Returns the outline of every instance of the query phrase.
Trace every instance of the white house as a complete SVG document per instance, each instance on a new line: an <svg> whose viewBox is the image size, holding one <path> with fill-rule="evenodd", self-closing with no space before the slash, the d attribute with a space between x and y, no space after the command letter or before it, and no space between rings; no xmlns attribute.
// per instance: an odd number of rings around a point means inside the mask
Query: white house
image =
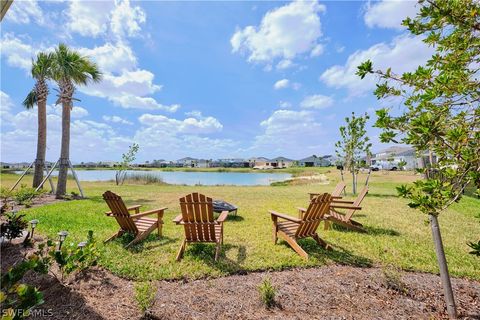
<svg viewBox="0 0 480 320"><path fill-rule="evenodd" d="M373 155L370 160L370 165L375 165L387 169L399 169L399 163L404 161L407 164L402 169L408 170L412 170L418 168L418 164L419 158L418 158L414 149L410 147L393 146L378 152Z"/></svg>

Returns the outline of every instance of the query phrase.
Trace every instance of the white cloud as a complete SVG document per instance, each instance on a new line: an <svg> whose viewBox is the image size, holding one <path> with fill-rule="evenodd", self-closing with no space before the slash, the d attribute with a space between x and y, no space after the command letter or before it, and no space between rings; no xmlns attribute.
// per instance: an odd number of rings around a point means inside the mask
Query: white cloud
<svg viewBox="0 0 480 320"><path fill-rule="evenodd" d="M142 8L138 6L131 7L129 0L101 1L84 1L76 0L69 2L67 13L67 28L70 32L74 32L84 36L97 37L107 35L109 31L116 39L121 39L138 35L141 30L141 25L145 23L146 19L146 15Z"/></svg>
<svg viewBox="0 0 480 320"><path fill-rule="evenodd" d="M118 124L133 125L133 122L127 120L115 115L111 116L103 115L102 118L104 121L113 123Z"/></svg>
<svg viewBox="0 0 480 320"><path fill-rule="evenodd" d="M358 96L363 94L368 91L372 90L375 86L376 81L375 77L369 76L362 80L355 74L359 65L368 59L372 60L374 68L384 70L391 67L394 72L401 73L415 70L418 66L423 64L430 58L434 51L423 42L421 36L414 37L407 35L401 35L394 38L390 44L380 43L374 45L366 50L359 50L350 55L344 66L336 65L328 69L321 75L320 80L327 84L328 86L338 88L347 88L349 92L350 96Z"/></svg>
<svg viewBox="0 0 480 320"><path fill-rule="evenodd" d="M8 65L14 67L18 67L26 70L30 70L32 57L36 55L37 50L30 45L25 43L20 39L16 37L10 33L6 33L2 38L0 44L0 49L4 60L6 58Z"/></svg>
<svg viewBox="0 0 480 320"><path fill-rule="evenodd" d="M215 118L210 116L202 119L198 119L190 117L183 120L172 119L162 115L144 114L139 117L139 122L144 125L150 127L154 127L157 129L161 129L165 131L180 133L185 134L205 134L217 132L221 131L223 129L223 125Z"/></svg>
<svg viewBox="0 0 480 320"><path fill-rule="evenodd" d="M254 26L248 26L243 29L237 30L231 38L232 51L244 53L248 55L248 62L261 62L268 63L277 58L284 59L292 59L299 55L311 53L319 54L318 42L322 34L319 13L324 12L326 10L324 5L320 5L317 1L295 1L284 6L277 8L266 13L258 27Z"/></svg>
<svg viewBox="0 0 480 320"><path fill-rule="evenodd" d="M287 88L291 88L295 90L298 90L301 86L301 84L296 82L293 82L293 84L290 80L286 79L282 79L275 82L274 87L275 90L285 89Z"/></svg>
<svg viewBox="0 0 480 320"><path fill-rule="evenodd" d="M278 81L274 84L274 88L277 90L281 89L288 88L288 87L290 83L291 82L287 79L283 79Z"/></svg>
<svg viewBox="0 0 480 320"><path fill-rule="evenodd" d="M124 70L132 70L136 68L137 64L137 59L131 48L126 44L120 41L113 43L108 42L101 46L97 46L92 49L86 48L78 48L78 50L82 55L90 57L97 63L102 72L113 73L111 72L118 73Z"/></svg>
<svg viewBox="0 0 480 320"><path fill-rule="evenodd" d="M256 136L253 145L248 152L259 152L272 155L285 153L285 147L288 146L288 151L291 156L299 157L303 157L307 154L314 151L318 152L318 148L322 147L320 138L324 133L321 123L316 120L312 112L305 110L298 111L281 109L273 112L269 118L261 122L260 125L265 131L261 134Z"/></svg>
<svg viewBox="0 0 480 320"><path fill-rule="evenodd" d="M329 107L333 105L334 101L332 97L318 94L316 95L306 96L300 104L301 108L318 109L324 109Z"/></svg>
<svg viewBox="0 0 480 320"><path fill-rule="evenodd" d="M32 21L34 21L38 24L41 25L45 24L44 13L38 4L38 2L34 0L28 1L14 1L9 9L8 13L5 17L6 20L14 23L23 24L28 24Z"/></svg>
<svg viewBox="0 0 480 320"><path fill-rule="evenodd" d="M284 101L280 101L279 103L279 107L282 109L287 109L292 107L292 104L290 102Z"/></svg>
<svg viewBox="0 0 480 320"><path fill-rule="evenodd" d="M296 65L292 62L293 61L288 59L284 59L280 61L276 66L277 69L282 70L290 68Z"/></svg>
<svg viewBox="0 0 480 320"><path fill-rule="evenodd" d="M71 117L75 119L76 118L82 118L88 116L89 114L87 110L81 107L75 106L74 106L71 111Z"/></svg>
<svg viewBox="0 0 480 320"><path fill-rule="evenodd" d="M313 57L320 56L324 51L324 46L320 44L317 44L313 49L311 52L311 56Z"/></svg>
<svg viewBox="0 0 480 320"><path fill-rule="evenodd" d="M7 112L10 111L10 110L13 105L13 103L9 95L6 93L0 90L0 111L5 112L3 111Z"/></svg>
<svg viewBox="0 0 480 320"><path fill-rule="evenodd" d="M417 1L405 0L384 0L371 4L370 1L367 5L364 20L367 26L371 28L375 27L386 28L391 28L400 30L406 28L401 25L401 22L407 17L415 17L419 10L419 7Z"/></svg>
<svg viewBox="0 0 480 320"><path fill-rule="evenodd" d="M111 22L110 24L112 32L118 37L121 38L126 36L130 36L130 37L138 35L141 29L140 25L145 23L146 19L145 12L138 6L131 7L129 0L125 0L123 1L118 1L116 6L112 13Z"/></svg>
<svg viewBox="0 0 480 320"><path fill-rule="evenodd" d="M97 37L107 32L108 28L108 23L110 19L110 13L114 8L116 4L112 1L88 1L88 2L77 0L69 2L69 6L67 12L67 22L66 26L69 31L78 33L83 36Z"/></svg>

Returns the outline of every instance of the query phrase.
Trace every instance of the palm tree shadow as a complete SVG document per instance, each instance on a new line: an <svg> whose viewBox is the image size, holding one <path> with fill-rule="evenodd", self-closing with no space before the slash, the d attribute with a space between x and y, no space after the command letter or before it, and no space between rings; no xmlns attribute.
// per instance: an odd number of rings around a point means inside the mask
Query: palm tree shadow
<svg viewBox="0 0 480 320"><path fill-rule="evenodd" d="M363 226L364 230L366 231L365 235L380 236L400 236L400 234L398 231L391 229L378 227L368 226ZM332 228L335 230L343 232L354 233L359 233L359 232L340 225L334 224L332 224Z"/></svg>
<svg viewBox="0 0 480 320"><path fill-rule="evenodd" d="M220 255L217 262L214 260L215 252L215 244L203 243L195 243L189 246L188 245L183 258L200 260L212 268L228 274L239 272L243 271L242 265L246 258L246 249L244 245L223 244ZM226 253L232 250L237 250L236 259L232 259L227 257Z"/></svg>
<svg viewBox="0 0 480 320"><path fill-rule="evenodd" d="M155 234L151 233L147 238L136 244L126 249L134 253L138 253L147 250L151 250L158 247L167 245L178 241L178 239L174 239L166 236L159 237ZM134 239L134 235L129 233L125 233L125 234L118 238L113 240L120 243L124 248L128 244Z"/></svg>

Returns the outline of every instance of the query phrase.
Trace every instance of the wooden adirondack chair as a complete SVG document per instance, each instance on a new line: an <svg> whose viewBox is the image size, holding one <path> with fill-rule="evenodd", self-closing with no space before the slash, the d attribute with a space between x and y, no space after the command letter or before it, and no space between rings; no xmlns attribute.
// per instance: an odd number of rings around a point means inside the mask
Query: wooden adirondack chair
<svg viewBox="0 0 480 320"><path fill-rule="evenodd" d="M323 221L324 215L328 214L332 198L331 194L325 193L324 194L317 196L312 199L308 208L307 209L299 208L300 213L298 218L297 218L273 211L269 211L273 224L273 234L274 242L277 244L278 236L284 240L302 257L308 260L308 255L300 246L297 241L299 239L311 237L320 245L325 248L329 248L326 242L320 238L316 231L321 221ZM287 221L278 221L279 218Z"/></svg>
<svg viewBox="0 0 480 320"><path fill-rule="evenodd" d="M362 224L352 219L353 214L358 210L362 210L360 206L363 200L368 192L368 186L365 186L358 195L355 201L336 199L333 201L331 206L330 211L326 217L324 229L326 230L330 228L330 222L335 223L354 230L361 232L366 232ZM345 213L337 210L338 209L344 209L348 210Z"/></svg>
<svg viewBox="0 0 480 320"><path fill-rule="evenodd" d="M214 219L212 198L206 197L205 195L197 193L193 193L179 199L181 211L182 213L173 220L177 225L179 224L184 226L185 233L185 237L179 250L176 259L178 261L182 259L185 249L187 244L198 242L216 243L215 261L217 261L223 242L223 224L228 215L228 211L223 211L217 219Z"/></svg>
<svg viewBox="0 0 480 320"><path fill-rule="evenodd" d="M346 186L345 182L341 181L336 185L336 186L334 190L331 195L332 195L332 198L342 198L342 193L346 187ZM319 193L309 193L310 197L310 200L319 195L321 194Z"/></svg>
<svg viewBox="0 0 480 320"><path fill-rule="evenodd" d="M111 211L104 213L108 216L113 216L120 226L120 230L105 241L105 243L125 233L131 233L136 237L125 247L128 247L145 239L150 233L156 229L158 230L158 236L162 236L163 214L167 207L147 211L142 213L140 213L139 209L142 205L137 205L127 208L124 203L121 197L110 191L106 191L103 195L103 197ZM156 219L145 217L154 214L158 215ZM135 215L130 215L129 211L134 211Z"/></svg>

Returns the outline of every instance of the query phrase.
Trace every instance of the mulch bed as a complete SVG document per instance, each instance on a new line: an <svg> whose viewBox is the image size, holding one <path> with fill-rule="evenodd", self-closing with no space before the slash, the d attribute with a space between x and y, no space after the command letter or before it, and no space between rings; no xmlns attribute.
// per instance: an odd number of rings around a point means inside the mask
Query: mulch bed
<svg viewBox="0 0 480 320"><path fill-rule="evenodd" d="M53 194L46 193L35 197L31 200L31 204L29 208L42 206L48 204L57 203L55 202L67 201L64 199L56 199L55 195ZM16 203L13 199L9 199L7 202L8 207L8 211L19 211L27 208L25 205L20 205ZM4 206L3 205L3 200L0 200L0 207Z"/></svg>
<svg viewBox="0 0 480 320"><path fill-rule="evenodd" d="M361 268L337 265L332 265L317 268L299 269L275 272L256 272L243 275L234 275L221 278L190 281L156 281L157 290L156 299L151 309L143 318L147 319L434 319L447 318L444 305L443 294L439 276L431 274L408 272L401 272L401 280L405 286L405 292L387 288L383 271L379 268ZM42 290L46 302L37 309L50 319L138 319L142 318L134 298L134 282L113 275L102 268L95 267L70 279L67 285L61 285L55 277L49 275L39 276L29 275L29 280ZM462 279L452 279L458 310L461 317L467 319L480 319L480 282ZM266 276L278 289L276 300L277 305L268 310L261 304L257 287ZM2 246L2 272L18 260L31 249L24 249L16 242Z"/></svg>

